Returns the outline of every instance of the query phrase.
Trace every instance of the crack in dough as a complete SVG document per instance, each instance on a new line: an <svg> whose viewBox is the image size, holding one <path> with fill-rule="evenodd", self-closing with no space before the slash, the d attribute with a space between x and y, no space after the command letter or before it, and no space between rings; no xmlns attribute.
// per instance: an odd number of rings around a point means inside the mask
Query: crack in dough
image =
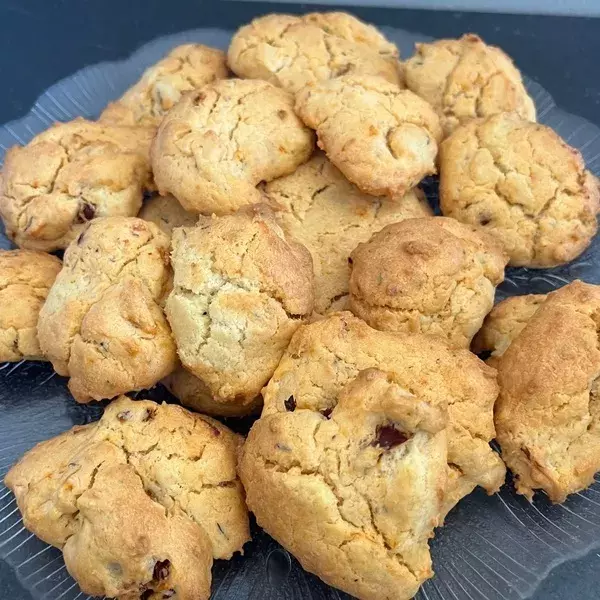
<svg viewBox="0 0 600 600"><path fill-rule="evenodd" d="M69 572L87 594L137 600L141 597L159 600L168 591L185 600L209 599L212 558L229 559L249 538L248 516L241 485L236 473L236 456L243 440L224 426L210 418L190 413L181 407L122 397L110 404L99 422L77 427L34 447L7 473L6 484L15 494L26 527L46 542L62 549Z"/></svg>
<svg viewBox="0 0 600 600"><path fill-rule="evenodd" d="M59 123L37 136L25 146L12 148L7 151L0 181L0 215L3 219L8 237L21 247L49 252L65 248L82 230L87 222L97 217L116 216L135 216L140 209L144 189L152 186L149 158L149 149L153 133L152 129L139 127L119 127L77 119L68 123Z"/></svg>
<svg viewBox="0 0 600 600"><path fill-rule="evenodd" d="M440 202L443 213L460 221L482 228L500 241L509 255L511 265L539 268L555 266L571 261L586 249L597 230L596 216L600 203L600 191L593 175L586 168L580 153L569 146L548 127L522 120L515 115L501 114L482 120L474 121L458 129L442 143L440 154Z"/></svg>
<svg viewBox="0 0 600 600"><path fill-rule="evenodd" d="M63 267L50 291L39 316L38 335L42 351L59 374L70 377L69 388L79 402L111 398L121 393L151 387L176 367L176 352L169 328L160 306L170 285L171 274L168 257L169 239L154 224L133 217L95 219L65 251Z"/></svg>

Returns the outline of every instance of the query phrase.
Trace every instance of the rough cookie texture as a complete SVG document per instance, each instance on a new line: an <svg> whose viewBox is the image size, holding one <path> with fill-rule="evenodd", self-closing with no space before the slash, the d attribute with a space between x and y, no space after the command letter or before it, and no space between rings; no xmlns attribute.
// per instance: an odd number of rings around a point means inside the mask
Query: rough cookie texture
<svg viewBox="0 0 600 600"><path fill-rule="evenodd" d="M230 558L249 538L248 516L242 488L236 474L236 458L242 439L224 426L208 417L193 414L178 406L121 397L110 404L99 422L76 427L33 448L6 474L5 483L14 492L26 527L44 541L61 549L69 572L77 581L83 592L95 596L117 597L127 600L176 598L180 600L209 599L212 558Z"/></svg>
<svg viewBox="0 0 600 600"><path fill-rule="evenodd" d="M404 63L404 74L407 87L429 102L438 112L445 135L449 135L456 127L474 118L488 116L504 112L514 112L525 120L536 121L535 105L525 89L520 74L509 57L499 48L485 44L476 34L465 34L459 39L446 39L428 43L416 44L416 54Z"/></svg>
<svg viewBox="0 0 600 600"><path fill-rule="evenodd" d="M244 416L255 411L262 406L262 398L258 397L248 403L230 402L224 401L219 397L214 396L204 382L181 366L162 381L163 385L180 401L182 405L195 411L217 416L230 417Z"/></svg>
<svg viewBox="0 0 600 600"><path fill-rule="evenodd" d="M568 145L549 127L525 121L514 115L503 114L472 122L458 129L440 145L440 202L443 213L466 223L481 227L502 242L513 266L550 267L571 261L586 249L597 230L596 214L600 203L600 191L578 151Z"/></svg>
<svg viewBox="0 0 600 600"><path fill-rule="evenodd" d="M548 295L540 294L531 295L515 296L510 297L498 303L487 316L482 327L473 340L472 351L478 354L486 352L491 353L490 358L486 361L493 366L495 360L501 356L512 342L520 333L546 299Z"/></svg>
<svg viewBox="0 0 600 600"><path fill-rule="evenodd" d="M152 222L160 228L166 235L171 236L174 228L185 226L194 226L198 218L197 214L186 211L177 200L172 195L162 196L155 194L145 202L138 215L139 218Z"/></svg>
<svg viewBox="0 0 600 600"><path fill-rule="evenodd" d="M498 391L494 371L465 349L450 349L444 340L431 336L376 331L347 311L299 328L293 338L271 380L263 391L264 403L263 416L287 410L289 406L316 411L328 411L334 407L341 389L362 370L372 368L394 373L395 380L406 390L435 407L447 401L449 414L448 435L448 484L444 498L442 514L446 514L461 498L481 484L490 494L496 492L504 481L505 468L501 458L489 447L489 441L494 438L493 409Z"/></svg>
<svg viewBox="0 0 600 600"><path fill-rule="evenodd" d="M500 392L496 408L497 439L500 444L504 460L513 473L517 491L531 499L536 489L542 489L553 502L563 502L567 496L589 486L594 480L594 474L600 470L600 350L598 346L600 323L600 287L576 281L549 295L523 329L496 362Z"/></svg>
<svg viewBox="0 0 600 600"><path fill-rule="evenodd" d="M169 238L153 224L137 218L114 217L94 220L65 251L63 267L50 291L39 316L38 335L41 349L59 374L70 377L69 388L76 399L81 402L111 398L127 391L151 387L176 367L176 353L169 327L160 306L171 282L169 263Z"/></svg>
<svg viewBox="0 0 600 600"><path fill-rule="evenodd" d="M182 365L204 382L217 402L244 405L252 404L275 369L293 333L313 309L313 278L310 254L303 246L286 238L271 213L265 206L258 205L225 217L201 217L196 227L175 229L172 241L172 261L174 272L174 287L166 303L166 312L173 331Z"/></svg>
<svg viewBox="0 0 600 600"><path fill-rule="evenodd" d="M319 147L325 150L328 157L348 179L368 194L386 196L394 198L400 197L421 181L423 177L436 172L435 164L441 133L438 117L430 105L415 94L374 76L345 76L306 88L297 95L296 110L303 121L317 132Z"/></svg>
<svg viewBox="0 0 600 600"><path fill-rule="evenodd" d="M147 128L116 127L77 119L68 123L57 124L36 137L27 146L10 148L6 154L0 182L0 214L5 225L7 236L20 247L48 251L64 248L79 234L87 222L97 217L116 216L135 216L141 207L144 189L150 186L151 175L148 154L153 131Z"/></svg>
<svg viewBox="0 0 600 600"><path fill-rule="evenodd" d="M315 311L322 314L332 310L341 310L348 307L348 283L350 272L348 260L351 252L359 242L366 242L372 234L389 224L413 217L423 217L433 214L421 190L413 189L397 202L391 202L365 194L347 180L335 166L320 151L313 158L290 175L276 180L265 186L265 192L271 203L279 209L276 215L283 228L311 252L315 275Z"/></svg>
<svg viewBox="0 0 600 600"><path fill-rule="evenodd" d="M381 76L391 83L400 84L401 80L397 48L374 28L345 13L332 12L328 13L315 13L299 16L272 14L260 17L240 29L234 36L228 51L228 62L231 69L240 77L262 79L295 93L307 85L329 80L344 74L367 74Z"/></svg>
<svg viewBox="0 0 600 600"><path fill-rule="evenodd" d="M37 324L39 312L56 277L61 268L61 262L58 258L42 252L24 250L0 251L0 361L41 360L42 356L37 337Z"/></svg>
<svg viewBox="0 0 600 600"><path fill-rule="evenodd" d="M173 193L186 210L208 214L228 214L245 205L260 202L262 196L255 186L262 181L268 181L292 172L310 157L314 146L314 134L304 126L294 112L292 95L264 81L235 79L218 81L184 96L162 121L152 146L152 164L156 183L161 194Z"/></svg>
<svg viewBox="0 0 600 600"><path fill-rule="evenodd" d="M426 217L389 225L376 234L366 243L360 244L351 254L352 270L350 280L350 309L375 329L439 335L448 339L453 346L468 348L473 337L481 327L485 316L493 308L495 288L504 279L504 269L507 259L498 243L488 235L451 219L440 217Z"/></svg>
<svg viewBox="0 0 600 600"><path fill-rule="evenodd" d="M314 408L294 407L290 400L286 412L271 413L255 423L241 453L240 476L247 492L248 506L255 513L258 523L296 557L305 569L315 573L326 582L362 599L411 599L422 582L433 575L428 541L439 522L447 475L447 408L444 401L431 404L430 399L411 392L392 374L369 368L348 379L347 385L338 388L335 407L324 415Z"/></svg>
<svg viewBox="0 0 600 600"><path fill-rule="evenodd" d="M133 86L117 101L108 105L100 117L100 121L117 125L144 126L157 127L166 113L178 102L183 94L228 76L225 53L220 50L197 44L187 44L176 47L160 61L146 70L140 80Z"/></svg>

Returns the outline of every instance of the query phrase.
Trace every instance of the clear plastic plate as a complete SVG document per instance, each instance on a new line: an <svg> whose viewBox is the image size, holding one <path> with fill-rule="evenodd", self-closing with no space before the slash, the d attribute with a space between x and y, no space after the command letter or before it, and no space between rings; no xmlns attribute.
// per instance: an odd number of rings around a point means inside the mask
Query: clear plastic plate
<svg viewBox="0 0 600 600"><path fill-rule="evenodd" d="M564 505L552 505L539 493L533 504L516 495L509 480L499 495L488 497L479 490L466 499L449 515L445 528L440 529L431 544L436 574L418 593L419 600L494 600L527 598L554 565L600 546L600 485L596 483L583 493L573 495ZM55 121L67 121L77 116L94 117L139 77L143 70L177 44L195 42L225 48L231 33L213 29L198 29L154 40L124 61L94 65L78 72L44 91L26 117L0 127L0 154L13 144L23 144ZM69 395L64 380L54 374L49 364L21 363L0 365L0 479L24 451L72 426L98 419L102 411L102 405L78 406ZM330 599L348 597L303 571L296 561L266 534L254 526L252 542L245 546L245 554L227 562L218 560L213 570L213 598L272 600L279 598ZM24 529L13 495L0 483L0 558L7 562L32 599L69 600L86 598L66 571L60 551L44 544ZM569 266L548 270L509 269L497 299L516 294L548 292L577 278L600 285L600 239L596 239L587 252ZM530 79L525 80L536 103L540 121L552 127L571 144L581 150L591 171L600 172L600 130L588 121L560 110L546 91ZM398 45L404 58L412 53L414 41L428 41L428 37L388 27L384 33ZM437 202L435 181L427 181L424 186L433 204ZM153 399L169 399L166 391L159 387L149 393ZM0 247L9 248L11 244L0 233Z"/></svg>

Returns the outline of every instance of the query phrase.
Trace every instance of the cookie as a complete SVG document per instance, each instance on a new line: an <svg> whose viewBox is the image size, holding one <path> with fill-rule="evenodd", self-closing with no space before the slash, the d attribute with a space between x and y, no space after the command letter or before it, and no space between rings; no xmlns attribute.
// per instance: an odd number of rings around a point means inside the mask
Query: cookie
<svg viewBox="0 0 600 600"><path fill-rule="evenodd" d="M411 599L425 580L433 575L428 540L439 522L447 476L447 407L444 400L432 404L430 398L412 393L396 375L370 368L351 376L346 384L338 387L332 400L336 405L325 414L314 407L295 406L288 400L287 411L271 413L255 423L242 450L239 470L247 495L248 505L263 528L297 558L305 569L316 574L327 583L362 599Z"/></svg>
<svg viewBox="0 0 600 600"><path fill-rule="evenodd" d="M543 490L552 502L563 502L567 496L587 487L594 482L594 474L600 470L600 350L598 346L600 303L600 287L576 281L550 294L501 356L495 361L500 389L495 416L497 436L504 460L513 473L516 491L532 499L535 490Z"/></svg>
<svg viewBox="0 0 600 600"><path fill-rule="evenodd" d="M126 91L120 99L108 105L99 118L101 122L118 125L158 127L163 117L180 99L183 94L228 76L225 53L220 50L199 44L186 44L174 48L160 61L146 70L139 81Z"/></svg>
<svg viewBox="0 0 600 600"><path fill-rule="evenodd" d="M549 127L525 121L512 114L499 114L486 119L474 121L458 129L442 143L440 154L440 204L443 213L465 223L481 227L499 240L509 255L511 265L544 268L566 263L577 257L586 249L597 230L596 214L600 203L600 192L578 151L568 145Z"/></svg>
<svg viewBox="0 0 600 600"><path fill-rule="evenodd" d="M448 404L448 483L443 500L442 515L446 514L460 499L480 484L490 495L499 489L505 479L505 468L501 459L488 445L494 437L493 408L498 392L494 370L465 349L451 349L444 340L431 336L376 331L348 312L341 312L300 328L293 337L272 378L263 391L264 405L262 416L286 412L292 407L302 410L327 413L335 407L340 390L365 369L375 368L393 374L398 384L432 406L439 407L442 402Z"/></svg>
<svg viewBox="0 0 600 600"><path fill-rule="evenodd" d="M399 202L391 202L365 194L347 180L335 166L321 152L317 152L310 161L301 166L292 174L278 179L266 185L264 190L271 204L278 208L276 215L284 230L301 243L311 252L315 275L315 311L324 314L330 311L346 309L348 303L349 255L359 242L366 242L370 236L385 226L412 217L423 217L433 214L423 194L419 189L410 190Z"/></svg>
<svg viewBox="0 0 600 600"><path fill-rule="evenodd" d="M366 74L380 76L394 84L402 83L397 48L376 29L345 13L329 12L296 16L280 14L271 14L260 17L238 30L232 39L228 52L228 65L239 77L262 79L287 90L295 94L305 86L329 80L344 74Z"/></svg>
<svg viewBox="0 0 600 600"><path fill-rule="evenodd" d="M293 333L313 309L313 279L310 253L300 244L286 238L267 207L258 205L224 217L201 217L196 227L175 229L172 240L172 261L174 273L174 285L165 306L182 364L205 384L217 403L238 405L240 411L247 412L273 373Z"/></svg>
<svg viewBox="0 0 600 600"><path fill-rule="evenodd" d="M262 181L268 181L292 172L310 157L314 144L314 134L295 116L292 95L264 81L248 80L221 80L193 92L183 97L162 121L152 146L152 164L156 183L161 194L172 193L186 210L208 214L228 214L243 206L261 201L261 195L255 186Z"/></svg>
<svg viewBox="0 0 600 600"><path fill-rule="evenodd" d="M129 391L150 388L174 369L176 364L176 353L170 330L160 305L170 286L171 276L169 265L169 238L153 224L137 218L114 217L94 219L65 252L63 268L57 277L40 312L38 324L38 337L42 352L52 363L58 374L70 377L69 388L76 400L80 402L110 398Z"/></svg>
<svg viewBox="0 0 600 600"><path fill-rule="evenodd" d="M350 310L378 330L438 335L448 339L452 346L467 348L493 306L496 286L502 282L507 259L498 243L486 234L449 218L439 217L416 218L386 226L366 243L361 244L351 253Z"/></svg>
<svg viewBox="0 0 600 600"><path fill-rule="evenodd" d="M163 385L180 401L182 405L195 411L215 416L230 417L240 417L257 411L262 406L262 398L258 397L248 403L229 402L213 395L207 385L199 378L180 366L162 381Z"/></svg>
<svg viewBox="0 0 600 600"><path fill-rule="evenodd" d="M547 295L541 294L530 294L532 295L515 296L509 297L497 304L487 316L482 327L473 340L472 351L478 354L489 353L490 357L487 362L493 366L495 360L501 356L512 342L521 332L538 309L546 301Z"/></svg>
<svg viewBox="0 0 600 600"><path fill-rule="evenodd" d="M449 135L458 126L478 117L486 117L504 112L514 112L524 120L536 121L535 105L525 88L520 73L511 60L501 49L486 44L475 34L466 34L458 39L444 39L429 43L416 44L416 53L403 64L406 86L431 104L439 114L444 134Z"/></svg>
<svg viewBox="0 0 600 600"><path fill-rule="evenodd" d="M171 236L174 228L185 226L194 226L198 218L197 214L186 211L177 200L172 195L162 196L156 194L145 201L138 215L139 218L152 222L160 228L166 235Z"/></svg>
<svg viewBox="0 0 600 600"><path fill-rule="evenodd" d="M46 542L62 550L67 569L86 595L156 600L164 598L190 600L209 599L212 559L228 559L249 540L249 526L243 491L236 473L236 456L243 439L209 417L193 414L178 406L120 397L107 407L100 421L77 427L35 446L6 474L5 483L15 494L25 527Z"/></svg>
<svg viewBox="0 0 600 600"><path fill-rule="evenodd" d="M37 324L39 312L56 277L61 268L61 262L57 257L41 252L24 250L0 251L0 362L26 360L41 360L42 356L37 337Z"/></svg>
<svg viewBox="0 0 600 600"><path fill-rule="evenodd" d="M148 154L153 131L147 128L115 127L78 119L67 123L59 123L37 136L25 146L7 150L0 180L0 213L9 238L22 248L50 251L64 248L79 235L86 222L98 217L115 216L135 216L141 207L144 190L152 184Z"/></svg>
<svg viewBox="0 0 600 600"><path fill-rule="evenodd" d="M415 94L374 76L345 76L305 88L296 97L296 110L303 121L317 132L319 147L325 150L328 157L352 183L368 194L398 198L420 182L425 176L436 172L435 164L441 133L438 117L430 105Z"/></svg>

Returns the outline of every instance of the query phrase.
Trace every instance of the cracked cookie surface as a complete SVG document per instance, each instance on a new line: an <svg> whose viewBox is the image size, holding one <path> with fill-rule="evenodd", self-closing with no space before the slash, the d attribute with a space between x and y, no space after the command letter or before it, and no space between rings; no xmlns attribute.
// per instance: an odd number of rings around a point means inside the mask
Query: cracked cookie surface
<svg viewBox="0 0 600 600"><path fill-rule="evenodd" d="M249 403L230 402L212 394L210 388L199 378L181 366L160 382L180 401L182 405L195 411L215 416L230 417L240 417L257 411L262 405L262 400L259 396Z"/></svg>
<svg viewBox="0 0 600 600"><path fill-rule="evenodd" d="M434 406L442 402L448 402L448 483L444 497L442 515L446 514L459 500L480 484L490 494L496 492L504 482L505 468L501 459L488 445L494 437L493 410L498 391L494 371L465 349L451 349L444 340L431 336L376 331L350 313L344 311L300 328L293 337L272 378L263 391L264 403L263 416L287 410L286 404L291 402L299 409L327 411L333 408L340 390L362 370L373 368L392 373L401 386Z"/></svg>
<svg viewBox="0 0 600 600"><path fill-rule="evenodd" d="M435 164L441 133L438 116L428 103L415 94L374 76L346 76L305 88L296 97L296 110L303 121L317 132L319 147L325 150L328 157L352 183L368 194L398 198L420 182L425 176L436 172Z"/></svg>
<svg viewBox="0 0 600 600"><path fill-rule="evenodd" d="M42 252L25 250L0 251L0 361L43 360L37 337L37 324L39 312L56 277L61 268L61 261L56 257Z"/></svg>
<svg viewBox="0 0 600 600"><path fill-rule="evenodd" d="M447 475L447 406L411 392L391 373L369 368L358 373L337 389L335 406L324 415L315 407L296 407L288 399L287 411L267 414L253 425L240 457L240 476L246 490L248 505L262 527L296 557L305 569L316 574L326 582L362 599L412 599L422 582L433 575L428 540L439 523Z"/></svg>
<svg viewBox="0 0 600 600"><path fill-rule="evenodd" d="M500 241L509 255L511 265L541 268L555 266L571 261L586 249L597 230L596 216L600 203L600 191L593 175L586 170L581 154L567 144L549 127L523 120L514 115L503 114L472 122L458 129L442 143L440 154L440 203L443 214L466 223L481 227Z"/></svg>
<svg viewBox="0 0 600 600"><path fill-rule="evenodd" d="M176 352L168 324L160 306L171 283L169 263L169 238L153 224L137 218L112 217L95 219L66 250L62 269L56 279L40 312L38 324L38 338L43 353L52 363L58 374L70 377L69 388L75 398L81 402L110 398L129 391L151 387L176 367Z"/></svg>
<svg viewBox="0 0 600 600"><path fill-rule="evenodd" d="M216 80L227 78L228 74L225 53L220 50L199 44L185 44L175 48L157 63L146 70L139 81L124 93L120 99L108 105L102 113L99 120L105 123L118 125L158 127L163 117L181 98L184 93L197 89Z"/></svg>
<svg viewBox="0 0 600 600"><path fill-rule="evenodd" d="M468 348L472 338L481 327L485 316L493 307L496 286L502 282L507 259L500 246L491 236L443 216L408 220L386 226L366 243L361 244L351 253L350 310L377 330L439 335L447 339L452 346Z"/></svg>
<svg viewBox="0 0 600 600"><path fill-rule="evenodd" d="M313 277L310 253L299 243L287 239L268 208L260 204L224 217L200 217L196 227L175 229L172 240L172 261L174 273L174 286L166 303L166 312L173 331L182 364L205 383L218 402L251 405L275 369L293 333L313 309Z"/></svg>
<svg viewBox="0 0 600 600"><path fill-rule="evenodd" d="M162 121L152 146L152 164L156 183L161 194L172 193L186 210L207 214L228 214L243 206L261 201L261 194L255 187L262 181L268 181L292 172L310 157L314 146L314 135L295 114L291 94L264 81L235 79L218 81L184 96Z"/></svg>
<svg viewBox="0 0 600 600"><path fill-rule="evenodd" d="M166 235L171 236L174 228L185 226L193 226L197 221L198 215L185 210L173 195L161 196L155 193L152 197L145 201L138 215L139 218L152 222L160 228Z"/></svg>
<svg viewBox="0 0 600 600"><path fill-rule="evenodd" d="M531 295L514 296L507 298L496 305L487 316L482 327L473 340L472 351L477 354L488 352L492 353L486 362L494 366L495 361L503 354L512 342L521 332L538 309L546 301L547 295L543 294L529 294Z"/></svg>
<svg viewBox="0 0 600 600"><path fill-rule="evenodd" d="M99 422L77 427L32 448L7 474L5 484L14 492L26 527L44 541L61 549L69 572L86 594L133 600L156 600L173 597L182 600L209 599L212 558L231 558L249 538L248 518L242 488L236 473L236 454L242 442L241 438L216 421L187 411L178 406L122 397L109 404Z"/></svg>
<svg viewBox="0 0 600 600"><path fill-rule="evenodd" d="M498 440L504 460L513 473L517 491L531 499L536 489L542 489L553 502L563 502L568 495L585 488L594 482L594 473L600 470L600 349L598 344L600 325L600 287L576 281L554 292L550 293L516 338L495 362L500 390L495 416Z"/></svg>
<svg viewBox="0 0 600 600"><path fill-rule="evenodd" d="M236 32L228 51L228 62L231 69L239 76L266 80L295 94L306 86L347 74L367 74L380 76L392 83L401 84L401 77L397 48L373 27L362 22L349 14L337 12L307 14L303 16L272 14L257 18Z"/></svg>
<svg viewBox="0 0 600 600"><path fill-rule="evenodd" d="M284 230L305 246L311 252L315 276L315 311L322 314L347 308L350 269L348 261L350 254L359 242L365 242L375 233L385 226L409 218L430 216L432 212L421 190L416 188L410 191L400 200L392 202L363 193L346 179L342 174L321 152L317 152L310 161L300 167L292 174L267 184L264 189L271 204L277 208L276 216Z"/></svg>
<svg viewBox="0 0 600 600"><path fill-rule="evenodd" d="M525 120L536 121L535 105L527 93L520 74L509 57L499 48L485 44L476 34L466 34L460 38L439 40L435 42L416 44L416 53L403 64L406 86L431 104L439 114L444 134L448 135L461 124L475 118L506 112L514 112Z"/></svg>
<svg viewBox="0 0 600 600"><path fill-rule="evenodd" d="M12 148L7 151L0 181L0 215L5 224L7 236L22 248L49 251L66 248L85 226L85 223L97 217L116 216L135 216L141 207L144 189L152 185L148 152L154 130L140 127L118 127L77 119L67 123L59 123L37 136L25 146Z"/></svg>

